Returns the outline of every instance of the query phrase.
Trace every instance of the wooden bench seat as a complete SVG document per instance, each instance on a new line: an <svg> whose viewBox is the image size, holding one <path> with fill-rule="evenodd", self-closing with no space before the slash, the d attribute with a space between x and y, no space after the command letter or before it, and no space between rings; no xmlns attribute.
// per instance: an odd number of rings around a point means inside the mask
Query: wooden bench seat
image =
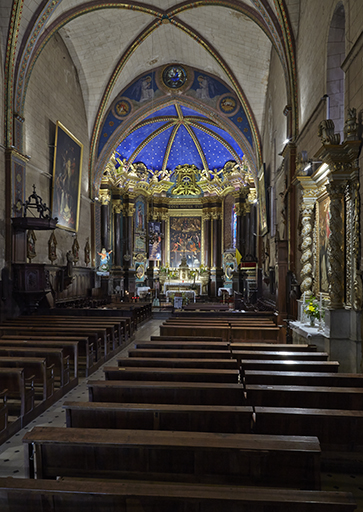
<svg viewBox="0 0 363 512"><path fill-rule="evenodd" d="M31 347L4 345L0 345L0 357L26 357L45 358L48 367L53 367L54 379L54 384L57 383L57 386L62 387L66 386L70 381L70 367L69 356L64 356L63 348L45 347Z"/></svg>
<svg viewBox="0 0 363 512"><path fill-rule="evenodd" d="M89 391L89 400L93 402L147 403L201 405L247 405L244 398L243 387L239 384L212 383L164 382L153 382L149 381L141 382L112 381L96 380L89 380L87 384Z"/></svg>
<svg viewBox="0 0 363 512"><path fill-rule="evenodd" d="M52 479L62 476L70 477L105 478L164 481L272 486L316 490L320 490L320 446L316 437L280 436L268 436L264 435L166 431L61 428L53 427L35 427L22 438L26 451L25 460L27 476L41 478Z"/></svg>
<svg viewBox="0 0 363 512"><path fill-rule="evenodd" d="M249 342L231 342L230 345L231 350L240 350L238 351L247 350L256 350L263 351L261 350L271 351L269 350L277 351L277 350L293 352L313 352L317 350L317 346L310 344L297 344L275 343Z"/></svg>
<svg viewBox="0 0 363 512"><path fill-rule="evenodd" d="M289 361L287 360L300 361L328 361L328 354L325 352L317 352L285 351L277 350L279 351L268 350L236 350L231 347L231 352L234 358L235 358L239 361L248 359L253 360L282 360Z"/></svg>
<svg viewBox="0 0 363 512"><path fill-rule="evenodd" d="M255 417L254 432L261 434L296 435L301 435L318 436L322 450L332 452L340 451L349 452L363 452L363 410L349 410L302 408L295 407L291 408L275 407L258 407L255 407Z"/></svg>
<svg viewBox="0 0 363 512"><path fill-rule="evenodd" d="M246 385L245 388L247 396L247 404L252 406L285 407L318 408L350 410L363 410L363 388L338 387L316 386L303 386L259 385Z"/></svg>
<svg viewBox="0 0 363 512"><path fill-rule="evenodd" d="M222 358L231 359L231 354L228 349L224 350L215 350L179 349L140 349L138 348L136 349L129 350L129 357L157 357L180 358L178 357L187 358L195 358L200 359L204 358L209 359L224 359Z"/></svg>
<svg viewBox="0 0 363 512"><path fill-rule="evenodd" d="M182 336L151 336L149 341L187 341L191 342L192 341L200 341L200 342L204 341L211 342L209 341L216 342L220 342L224 340L220 337L213 337L199 336L195 337L191 336L186 337Z"/></svg>
<svg viewBox="0 0 363 512"><path fill-rule="evenodd" d="M243 372L248 370L270 371L285 371L289 372L293 371L316 372L338 372L339 366L339 362L335 361L310 361L288 360L285 361L281 360L265 360L241 359L240 364Z"/></svg>
<svg viewBox="0 0 363 512"><path fill-rule="evenodd" d="M17 367L10 368L0 367L0 389L6 390L8 406L11 400L12 408L16 409L10 412L16 416L23 417L28 413L34 409L34 376L30 376L30 378L26 378L24 368L15 368Z"/></svg>
<svg viewBox="0 0 363 512"><path fill-rule="evenodd" d="M216 336L221 337L225 340L229 341L240 340L251 340L253 339L261 341L277 341L277 337L279 332L279 328L270 326L266 327L261 326L231 327L224 325L215 325L211 326L203 325L198 325L190 326L186 323L179 325L160 325L160 335L165 336L175 335L182 336L192 336L197 337L198 335L209 336Z"/></svg>
<svg viewBox="0 0 363 512"><path fill-rule="evenodd" d="M309 385L316 386L327 386L350 387L354 387L356 388L363 387L363 374L339 373L317 372L293 372L277 371L245 370L243 375L244 381L247 384L280 385L290 385L305 386Z"/></svg>
<svg viewBox="0 0 363 512"><path fill-rule="evenodd" d="M79 428L127 429L183 431L241 433L252 433L253 409L247 406L219 406L168 404L132 404L96 402L65 402L63 406L66 412L66 427Z"/></svg>
<svg viewBox="0 0 363 512"><path fill-rule="evenodd" d="M48 312L49 316L62 317L73 317L92 318L93 320L102 319L113 319L118 322L124 327L124 331L126 335L126 339L130 338L134 332L134 328L133 323L130 317L125 316L121 316L119 312L108 307L101 308L88 308L66 309L53 309Z"/></svg>
<svg viewBox="0 0 363 512"><path fill-rule="evenodd" d="M0 356L0 368L23 368L25 379L32 380L34 389L37 395L36 397L41 400L45 400L53 395L54 391L54 365L48 366L45 358L41 357L33 357L29 356L25 357L18 356L12 357Z"/></svg>
<svg viewBox="0 0 363 512"><path fill-rule="evenodd" d="M283 512L352 512L357 508L352 493L326 491L246 487L199 484L119 481L105 480L101 481L64 478L57 481L37 479L0 478L0 505L8 512L31 512L45 510L49 512L60 512L82 510L89 512L134 512L143 510L149 512L196 512L227 512L271 512L271 510Z"/></svg>
<svg viewBox="0 0 363 512"><path fill-rule="evenodd" d="M88 336L66 336L61 334L55 335L42 335L13 334L0 337L0 341L4 340L8 344L20 343L29 344L29 346L46 346L63 347L65 355L69 355L71 361L73 353L74 361L77 361L77 378L79 370L82 375L89 376L91 372L92 374L94 362L96 361L96 356L93 343L90 340ZM74 363L75 372L76 370L76 364Z"/></svg>
<svg viewBox="0 0 363 512"><path fill-rule="evenodd" d="M223 369L180 368L150 367L148 368L138 367L104 366L103 370L105 375L105 379L108 380L155 381L184 382L211 382L238 383L239 372L236 368L235 370Z"/></svg>
<svg viewBox="0 0 363 512"><path fill-rule="evenodd" d="M44 326L29 326L27 327L19 325L8 326L0 325L0 336L6 336L11 335L31 337L44 336L48 338L61 337L65 339L68 337L74 337L78 339L82 339L87 338L89 351L92 351L92 357L93 361L92 368L94 371L104 360L104 336L102 339L98 334L98 330L89 328L65 327L60 331L59 327L50 325Z"/></svg>
<svg viewBox="0 0 363 512"><path fill-rule="evenodd" d="M0 438L2 437L1 436L6 430L8 426L8 410L7 399L7 395L8 389L3 389L5 390L0 391Z"/></svg>
<svg viewBox="0 0 363 512"><path fill-rule="evenodd" d="M190 358L164 358L160 357L158 358L152 357L148 358L132 357L131 357L117 359L118 365L124 367L136 367L140 366L147 367L156 367L179 368L195 368L238 369L238 364L236 359L210 359L202 358L204 359Z"/></svg>
<svg viewBox="0 0 363 512"><path fill-rule="evenodd" d="M51 341L43 339L42 340L38 339L33 340L27 339L19 339L15 337L0 338L0 347L5 346L9 346L17 348L27 347L40 348L59 348L63 350L64 356L69 358L69 365L73 373L73 377L78 378L78 341L65 341L55 340Z"/></svg>
<svg viewBox="0 0 363 512"><path fill-rule="evenodd" d="M68 322L63 321L59 323L55 319L48 317L50 318L33 321L27 324L26 322L8 321L0 326L0 333L7 334L7 329L14 327L22 332L26 331L31 332L43 333L48 332L51 334L56 332L68 335L74 335L78 334L87 335L91 334L95 336L97 340L100 340L101 346L100 345L101 353L97 354L97 358L106 357L108 353L112 351L113 341L111 333L114 330L110 327L94 326L91 324L80 321L76 323Z"/></svg>
<svg viewBox="0 0 363 512"><path fill-rule="evenodd" d="M187 339L184 341L141 341L135 342L135 348L148 349L182 349L211 350L222 350L224 351L229 349L228 342L200 341L190 341Z"/></svg>

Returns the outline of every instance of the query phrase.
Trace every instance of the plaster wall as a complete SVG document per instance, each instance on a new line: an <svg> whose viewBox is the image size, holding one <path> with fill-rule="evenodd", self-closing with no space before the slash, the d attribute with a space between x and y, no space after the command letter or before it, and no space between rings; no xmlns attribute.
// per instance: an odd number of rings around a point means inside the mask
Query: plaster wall
<svg viewBox="0 0 363 512"><path fill-rule="evenodd" d="M31 160L27 163L26 180L26 198L32 193L32 187L34 183L37 192L48 206L51 205L51 192L55 130L57 119L83 144L83 155L80 211L78 237L80 259L78 266L84 265L84 247L88 236L91 240L91 203L88 197L89 184L88 177L89 141L84 103L76 69L65 46L61 37L57 34L49 42L38 59L32 73L27 93L24 112L25 122L25 153L31 156ZM57 241L57 256L56 265L66 265L66 252L71 249L74 238L71 232L61 229L56 229L55 234ZM50 235L48 231L43 232L37 231L36 249L37 255L31 262L38 263L49 263L48 256L48 240Z"/></svg>
<svg viewBox="0 0 363 512"><path fill-rule="evenodd" d="M287 136L287 120L283 112L287 102L286 85L281 63L274 49L272 49L271 54L269 77L266 96L265 113L265 118L262 136L263 144L263 160L266 165L266 173L267 181L270 187L269 193L272 200L275 217L274 224L269 226L269 232L266 236L271 237L270 242L270 266L275 266L275 245L274 241L275 231L275 227L279 234L281 240L284 236L284 226L281 217L281 198L279 193L284 191L285 185L284 175L281 172L282 157L278 154L284 149L284 142ZM271 224L271 204L268 216Z"/></svg>

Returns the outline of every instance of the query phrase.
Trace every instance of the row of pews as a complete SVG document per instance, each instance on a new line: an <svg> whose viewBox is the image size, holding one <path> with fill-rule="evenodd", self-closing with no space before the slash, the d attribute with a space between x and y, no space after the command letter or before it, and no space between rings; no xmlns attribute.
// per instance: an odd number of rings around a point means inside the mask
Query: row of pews
<svg viewBox="0 0 363 512"><path fill-rule="evenodd" d="M144 306L140 304L136 308L131 307L127 316L127 306L121 310L114 308L88 309L56 309L45 315L26 316L6 321L0 325L0 443L2 443L77 385L79 377L89 376L105 362L116 354L129 342L139 324L151 315L149 304Z"/></svg>
<svg viewBox="0 0 363 512"><path fill-rule="evenodd" d="M274 316L271 312L241 313L231 312L227 311L218 315L215 311L196 312L190 311L184 311L184 312L174 316L163 323L160 328L160 334L164 336L173 336L175 335L187 337L192 336L215 336L220 337L225 341L243 341L256 340L268 342L277 342L280 332L280 328L276 325Z"/></svg>
<svg viewBox="0 0 363 512"><path fill-rule="evenodd" d="M67 428L35 427L23 437L28 480L0 479L0 504L11 503L8 512L43 510L50 512L69 512L83 506L90 512L170 512L216 512L352 511L357 508L350 493L321 491L321 461L361 449L361 409L356 411L360 398L352 400L353 390L361 397L361 376L338 373L338 363L331 364L326 354L317 352L316 346L271 344L264 341L231 342L223 336L184 336L174 329L174 335L153 336L148 342L137 342L127 357L117 359L117 365L104 365L105 380L88 380L89 402L65 402ZM330 393L344 393L340 411L322 404L330 403ZM284 387L292 391L293 400L286 396Z"/></svg>

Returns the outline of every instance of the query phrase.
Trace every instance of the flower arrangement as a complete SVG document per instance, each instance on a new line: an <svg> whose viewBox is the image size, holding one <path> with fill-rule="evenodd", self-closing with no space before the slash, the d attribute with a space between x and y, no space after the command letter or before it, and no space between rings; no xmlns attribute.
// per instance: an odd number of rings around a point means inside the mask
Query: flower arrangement
<svg viewBox="0 0 363 512"><path fill-rule="evenodd" d="M199 274L202 275L209 273L209 271L207 267L205 265L201 264L199 268Z"/></svg>
<svg viewBox="0 0 363 512"><path fill-rule="evenodd" d="M309 317L311 325L314 325L315 318L319 320L320 320L320 314L319 303L317 299L313 296L311 296L305 300L304 313Z"/></svg>

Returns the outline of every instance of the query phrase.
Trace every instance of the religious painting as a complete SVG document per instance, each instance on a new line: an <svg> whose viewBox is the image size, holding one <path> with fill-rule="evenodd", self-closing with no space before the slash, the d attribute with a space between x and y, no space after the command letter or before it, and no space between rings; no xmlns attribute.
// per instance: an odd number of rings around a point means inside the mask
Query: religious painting
<svg viewBox="0 0 363 512"><path fill-rule="evenodd" d="M57 120L54 157L52 189L52 216L58 218L58 222L57 227L72 231L77 232L78 228L80 201L81 177L83 149L83 145Z"/></svg>
<svg viewBox="0 0 363 512"><path fill-rule="evenodd" d="M135 203L134 224L135 229L134 230L134 248L135 252L146 252L146 236L145 223L146 205L144 197L138 197Z"/></svg>
<svg viewBox="0 0 363 512"><path fill-rule="evenodd" d="M161 239L162 241L161 232L161 223L152 221L153 222L149 222L149 261L157 261L161 260Z"/></svg>
<svg viewBox="0 0 363 512"><path fill-rule="evenodd" d="M183 258L185 258L188 265L192 268L199 267L201 262L201 217L194 216L196 217L170 217L170 266L174 268L179 266Z"/></svg>
<svg viewBox="0 0 363 512"><path fill-rule="evenodd" d="M329 293L328 268L328 256L327 252L328 248L328 241L330 234L330 226L329 228L330 220L330 199L327 195L323 200L318 203L318 248L319 246L318 275L319 291L323 293Z"/></svg>
<svg viewBox="0 0 363 512"><path fill-rule="evenodd" d="M264 164L261 167L258 178L258 204L260 232L261 236L265 235L268 231L267 211L266 206L266 198L265 175L265 169Z"/></svg>

